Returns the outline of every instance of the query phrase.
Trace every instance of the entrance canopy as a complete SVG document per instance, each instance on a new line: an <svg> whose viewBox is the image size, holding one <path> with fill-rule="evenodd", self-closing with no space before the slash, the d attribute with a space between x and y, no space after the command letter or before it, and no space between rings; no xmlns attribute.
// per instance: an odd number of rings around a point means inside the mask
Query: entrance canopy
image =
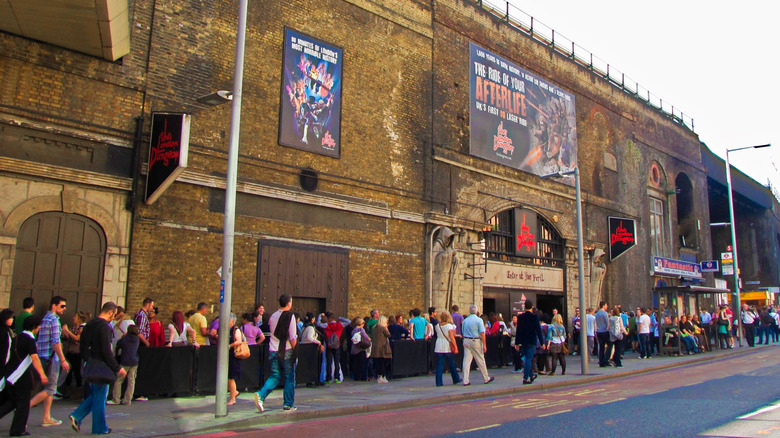
<svg viewBox="0 0 780 438"><path fill-rule="evenodd" d="M728 289L725 289L712 287L689 285L682 286L671 286L659 287L653 288L654 292L663 293L679 293L702 294L726 294L732 292Z"/></svg>

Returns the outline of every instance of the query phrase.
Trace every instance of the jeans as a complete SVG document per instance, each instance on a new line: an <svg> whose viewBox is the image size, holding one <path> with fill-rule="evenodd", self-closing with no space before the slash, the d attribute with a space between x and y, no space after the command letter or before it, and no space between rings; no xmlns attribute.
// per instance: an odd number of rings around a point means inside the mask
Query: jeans
<svg viewBox="0 0 780 438"><path fill-rule="evenodd" d="M532 371L533 367L533 359L536 349L536 345L521 345L521 352L524 359L524 380L530 380L533 375Z"/></svg>
<svg viewBox="0 0 780 438"><path fill-rule="evenodd" d="M686 346L686 349L688 353L695 352L699 353L698 352L695 341L694 340L692 336L683 336L682 339Z"/></svg>
<svg viewBox="0 0 780 438"><path fill-rule="evenodd" d="M615 340L614 342L610 342L610 347L606 354L607 358L611 355L613 357L613 361L616 367L622 366L622 362L621 357L623 353L623 340Z"/></svg>
<svg viewBox="0 0 780 438"><path fill-rule="evenodd" d="M652 354L651 336L650 333L646 333L642 334L639 334L640 353L640 357L644 357L646 358L651 356Z"/></svg>
<svg viewBox="0 0 780 438"><path fill-rule="evenodd" d="M105 416L105 405L108 393L109 385L105 384L99 384L89 383L89 394L81 403L71 415L79 425L87 415L92 414L92 428L91 432L94 434L104 434L108 432L108 428Z"/></svg>
<svg viewBox="0 0 780 438"><path fill-rule="evenodd" d="M264 401L267 396L277 387L281 379L283 371L285 381L283 390L284 400L284 406L290 407L294 406L295 387L296 382L295 371L295 364L291 362L292 350L287 350L284 355L284 359L280 358L278 352L270 352L269 357L271 364L271 375L257 394L259 395L260 399Z"/></svg>
<svg viewBox="0 0 780 438"><path fill-rule="evenodd" d="M340 360L340 349L326 349L326 370L327 374L326 379L327 381L336 380L340 380L341 371Z"/></svg>
<svg viewBox="0 0 780 438"><path fill-rule="evenodd" d="M603 367L608 365L609 356L608 353L610 346L611 342L609 340L609 332L597 332L598 348L598 352L599 366Z"/></svg>
<svg viewBox="0 0 780 438"><path fill-rule="evenodd" d="M444 362L446 359L452 378L453 384L457 384L461 382L455 363L454 358L452 353L435 353L436 357L436 386L443 386L443 374Z"/></svg>

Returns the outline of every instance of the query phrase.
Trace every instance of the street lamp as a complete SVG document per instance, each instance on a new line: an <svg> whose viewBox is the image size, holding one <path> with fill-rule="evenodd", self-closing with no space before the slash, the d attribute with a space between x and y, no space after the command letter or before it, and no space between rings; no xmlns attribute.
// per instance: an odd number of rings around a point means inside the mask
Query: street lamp
<svg viewBox="0 0 780 438"><path fill-rule="evenodd" d="M726 149L726 156L725 160L728 198L730 219L730 225L734 268L733 272L734 278L734 288L736 295L736 304L737 336L740 348L742 346L743 339L741 317L741 301L739 279L739 271L736 232L732 190L731 169L729 161L729 152L732 152L749 149L757 149L772 146L770 144L735 148L731 149Z"/></svg>
<svg viewBox="0 0 780 438"><path fill-rule="evenodd" d="M584 258L583 251L583 234L580 174L577 166L573 170L565 171L542 175L542 179L554 177L561 177L574 174L575 180L576 204L577 235L578 265L579 289L579 304L581 312L581 325L586 319L585 311L586 307L586 303L584 285L584 271L583 262ZM581 326L580 339L581 365L582 375L588 375L588 361L587 330Z"/></svg>
<svg viewBox="0 0 780 438"><path fill-rule="evenodd" d="M222 90L197 98L199 102L209 105L216 105L232 101L230 131L230 139L228 151L224 216L220 304L217 352L215 407L215 417L227 417L227 393L229 345L231 336L229 324L232 300L232 286L236 197L240 124L246 28L247 6L248 0L239 0L238 29L236 39L236 47L233 92Z"/></svg>

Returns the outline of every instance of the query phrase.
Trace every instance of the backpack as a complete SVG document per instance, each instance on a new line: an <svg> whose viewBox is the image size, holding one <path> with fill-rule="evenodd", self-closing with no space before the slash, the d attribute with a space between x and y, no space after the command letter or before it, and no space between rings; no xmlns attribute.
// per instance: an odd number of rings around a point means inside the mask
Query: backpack
<svg viewBox="0 0 780 438"><path fill-rule="evenodd" d="M622 332L620 321L616 320L613 321L615 322L611 324L610 329L610 335L616 339L618 340L622 340L623 338L623 330Z"/></svg>
<svg viewBox="0 0 780 438"><path fill-rule="evenodd" d="M338 335L334 332L328 337L327 342L327 348L330 349L338 349L340 344L340 340Z"/></svg>

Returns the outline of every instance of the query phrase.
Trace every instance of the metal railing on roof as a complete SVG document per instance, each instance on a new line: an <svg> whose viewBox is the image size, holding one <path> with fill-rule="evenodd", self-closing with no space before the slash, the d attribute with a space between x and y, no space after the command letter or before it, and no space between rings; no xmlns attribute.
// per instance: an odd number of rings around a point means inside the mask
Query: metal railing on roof
<svg viewBox="0 0 780 438"><path fill-rule="evenodd" d="M561 55L582 66L589 69L592 73L606 80L614 86L642 101L666 115L675 122L695 132L693 118L685 114L678 108L655 95L625 74L608 63L574 42L515 6L504 0L468 0L473 4L480 7L505 22L511 27L529 36L554 50Z"/></svg>

